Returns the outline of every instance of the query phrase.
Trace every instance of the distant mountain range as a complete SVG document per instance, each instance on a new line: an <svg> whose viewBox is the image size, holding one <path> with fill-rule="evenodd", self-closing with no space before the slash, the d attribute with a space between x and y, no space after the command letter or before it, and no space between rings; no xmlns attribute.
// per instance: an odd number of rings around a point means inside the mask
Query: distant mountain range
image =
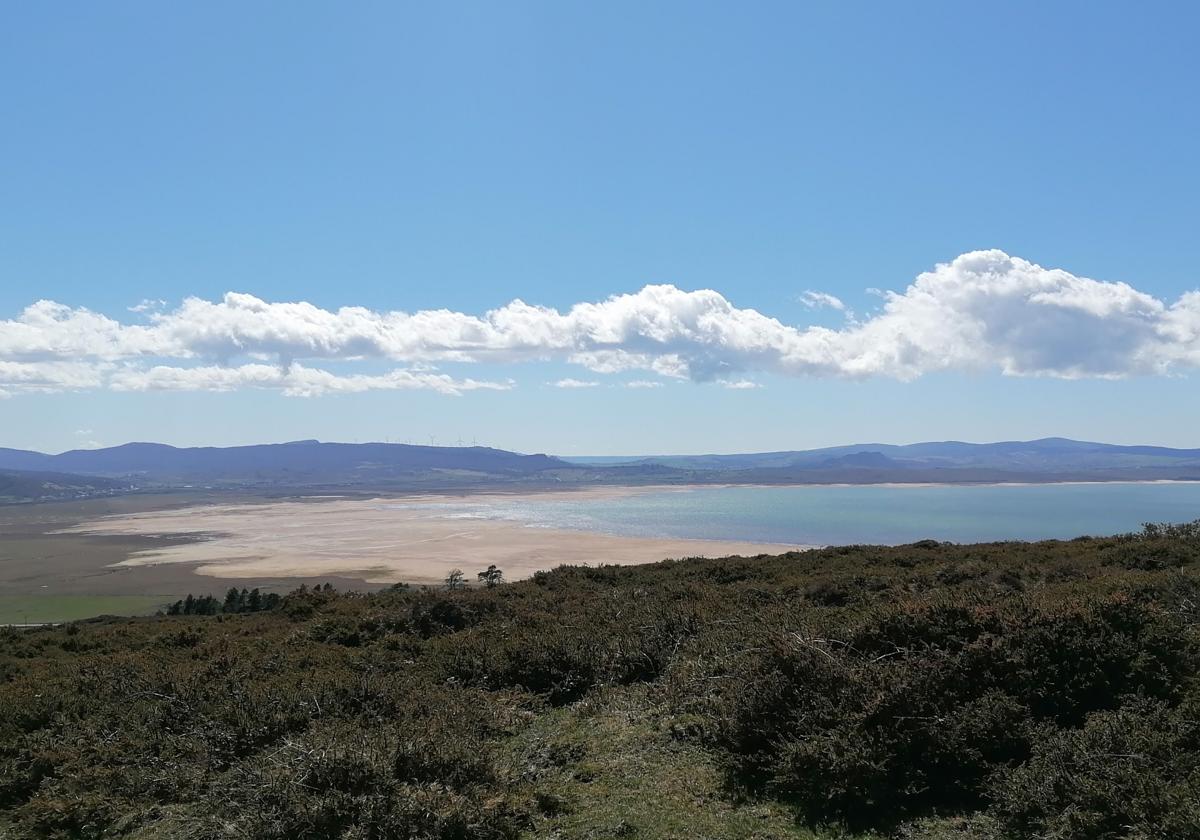
<svg viewBox="0 0 1200 840"><path fill-rule="evenodd" d="M0 468L28 471L50 470L78 474L134 478L153 483L228 481L289 484L363 482L374 483L435 471L472 473L500 477L520 477L548 469L570 467L565 462L543 455L525 455L484 447L431 447L380 443L348 444L306 440L287 443L228 447L179 448L157 443L131 443L111 448L75 450L53 455L26 450L0 449Z"/></svg>
<svg viewBox="0 0 1200 840"><path fill-rule="evenodd" d="M1170 449L1165 446L1124 446L1063 438L1044 438L1037 440L1006 440L1000 443L963 443L959 440L906 444L867 443L816 449L758 452L742 455L677 455L622 457L567 457L568 462L595 467L631 466L635 464L652 464L679 469L717 470L772 469L998 469L1040 474L1069 473L1090 470L1166 468L1200 469L1200 449Z"/></svg>
<svg viewBox="0 0 1200 840"><path fill-rule="evenodd" d="M0 470L8 475L9 487L25 487L31 495L41 497L40 486L80 487L79 493L108 493L124 487L151 489L192 486L297 489L329 488L370 490L471 487L500 485L549 486L602 484L791 483L1035 482L1174 479L1200 481L1200 449L1116 445L1049 438L1038 440L978 444L950 441L903 445L863 444L807 450L721 455L557 458L543 454L528 455L484 447L440 447L377 443L351 444L308 441L247 446L179 448L156 443L132 443L105 449L74 450L54 455L25 450L0 449ZM113 479L116 484L99 482L96 478Z"/></svg>

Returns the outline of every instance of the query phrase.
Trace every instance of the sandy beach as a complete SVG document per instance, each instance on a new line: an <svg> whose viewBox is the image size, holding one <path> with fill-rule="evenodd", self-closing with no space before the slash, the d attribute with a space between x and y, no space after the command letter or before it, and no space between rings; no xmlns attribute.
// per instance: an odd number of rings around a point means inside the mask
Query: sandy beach
<svg viewBox="0 0 1200 840"><path fill-rule="evenodd" d="M536 527L486 518L488 505L515 497L478 495L462 498L427 496L366 500L357 499L295 500L264 503L209 504L104 517L75 524L63 532L91 536L170 537L161 547L140 550L113 565L134 571L167 565L190 567L199 575L230 580L332 577L361 579L372 584L441 582L452 569L462 569L470 577L490 564L497 564L511 580L561 565L637 564L691 556L751 555L801 549L809 546L678 539L640 538ZM533 494L519 498L532 503L564 494ZM606 487L593 492L610 495L621 490Z"/></svg>

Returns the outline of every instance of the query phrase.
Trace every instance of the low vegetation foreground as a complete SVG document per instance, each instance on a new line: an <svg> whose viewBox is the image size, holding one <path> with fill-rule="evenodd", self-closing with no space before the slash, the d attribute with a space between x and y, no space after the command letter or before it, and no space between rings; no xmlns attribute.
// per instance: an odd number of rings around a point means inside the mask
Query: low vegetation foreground
<svg viewBox="0 0 1200 840"><path fill-rule="evenodd" d="M1061 542L840 548L770 557L678 561L638 567L562 568L519 583L469 588L404 589L364 595L305 589L274 602L236 591L159 618L99 620L54 628L0 630L0 838L487 838L1053 838L1058 839L1200 837L1200 527L1199 522L1118 537Z"/></svg>

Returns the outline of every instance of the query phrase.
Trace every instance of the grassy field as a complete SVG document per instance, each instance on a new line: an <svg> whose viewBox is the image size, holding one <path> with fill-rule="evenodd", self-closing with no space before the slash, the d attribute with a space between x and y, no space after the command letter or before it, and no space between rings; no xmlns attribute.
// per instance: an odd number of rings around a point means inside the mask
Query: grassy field
<svg viewBox="0 0 1200 840"><path fill-rule="evenodd" d="M0 625L13 624L38 624L71 621L103 615L126 616L149 615L176 599L167 596L139 595L115 595L101 596L79 595L0 595Z"/></svg>

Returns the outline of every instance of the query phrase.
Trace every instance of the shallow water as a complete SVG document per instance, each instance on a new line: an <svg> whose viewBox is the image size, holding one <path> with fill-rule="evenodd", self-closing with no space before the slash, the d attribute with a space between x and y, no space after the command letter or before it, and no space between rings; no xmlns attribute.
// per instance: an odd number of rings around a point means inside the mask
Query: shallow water
<svg viewBox="0 0 1200 840"><path fill-rule="evenodd" d="M464 511L462 515L520 522L530 526L604 532L619 535L711 539L799 544L904 543L926 538L959 542L1044 539L1119 533L1139 529L1143 522L1179 522L1200 519L1200 486L1200 482L952 486L860 486L726 487L639 492L627 496L505 500Z"/></svg>

